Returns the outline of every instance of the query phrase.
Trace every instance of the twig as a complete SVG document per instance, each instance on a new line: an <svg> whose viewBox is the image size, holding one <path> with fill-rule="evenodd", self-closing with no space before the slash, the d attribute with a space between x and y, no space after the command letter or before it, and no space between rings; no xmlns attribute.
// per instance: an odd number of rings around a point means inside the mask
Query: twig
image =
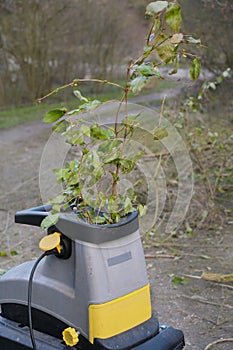
<svg viewBox="0 0 233 350"><path fill-rule="evenodd" d="M214 190L213 190L215 194L217 192L217 188L221 177L227 161L227 157L226 155L223 161L219 171L218 172L218 176L216 178L214 185Z"/></svg>
<svg viewBox="0 0 233 350"><path fill-rule="evenodd" d="M159 127L161 124L161 122L164 111L164 107L166 99L167 96L165 95L162 102L160 111L159 122Z"/></svg>
<svg viewBox="0 0 233 350"><path fill-rule="evenodd" d="M228 338L226 339L220 339L213 342L207 345L204 349L204 350L208 350L209 349L213 346L220 343L227 342L233 342L233 338Z"/></svg>
<svg viewBox="0 0 233 350"><path fill-rule="evenodd" d="M126 89L122 86L116 83L110 82L106 80L96 79L88 78L85 78L81 79L75 79L71 82L62 86L59 87L49 92L49 93L44 96L40 98L35 102L39 103L43 102L41 101L57 93L61 90L63 90L69 87L74 87L78 85L78 83L83 82L93 82L110 85L117 87L123 90L125 90Z"/></svg>
<svg viewBox="0 0 233 350"><path fill-rule="evenodd" d="M187 274L182 274L186 277L187 277L195 279L201 279L201 277L199 276Z"/></svg>
<svg viewBox="0 0 233 350"><path fill-rule="evenodd" d="M213 282L211 283L215 283L213 284L218 285L222 287L227 287L225 288L233 289L233 286L221 283ZM185 274L184 275L184 276L194 279L199 279L199 280L203 278L200 276Z"/></svg>
<svg viewBox="0 0 233 350"><path fill-rule="evenodd" d="M170 153L161 153L163 154L159 153L161 154L147 154L143 155L143 158L150 159L164 157L170 156Z"/></svg>
<svg viewBox="0 0 233 350"><path fill-rule="evenodd" d="M228 304L224 304L224 305L217 303L212 302L203 300L193 296L191 297L185 295L181 295L182 297L195 301L202 303L216 306L220 307L224 307L229 309L233 309L233 306L232 306Z"/></svg>
<svg viewBox="0 0 233 350"><path fill-rule="evenodd" d="M210 198L213 202L215 197L213 188L210 181L209 177L206 170L196 153L194 149L193 150L191 146L190 151L191 153L195 159L197 165L204 176L206 181L210 196Z"/></svg>
<svg viewBox="0 0 233 350"><path fill-rule="evenodd" d="M158 216L159 200L158 186L157 185L155 181L155 209L154 218L151 227L150 231L151 229L152 231L155 227L157 220ZM155 170L154 176L154 180L156 180L157 176L158 176L161 165L161 161L162 157L161 155L158 160L158 162L157 166Z"/></svg>
<svg viewBox="0 0 233 350"><path fill-rule="evenodd" d="M155 255L145 255L146 260L147 259L151 259L162 258L175 259L176 257L175 255L163 254L159 254Z"/></svg>

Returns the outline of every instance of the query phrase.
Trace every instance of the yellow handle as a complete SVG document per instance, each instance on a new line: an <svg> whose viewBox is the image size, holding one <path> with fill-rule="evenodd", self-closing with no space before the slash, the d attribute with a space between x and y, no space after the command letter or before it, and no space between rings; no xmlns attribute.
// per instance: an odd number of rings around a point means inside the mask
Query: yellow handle
<svg viewBox="0 0 233 350"><path fill-rule="evenodd" d="M50 234L42 238L39 243L39 248L44 251L49 251L56 248L60 254L61 249L60 244L60 239L61 233L57 232L52 233L54 234Z"/></svg>

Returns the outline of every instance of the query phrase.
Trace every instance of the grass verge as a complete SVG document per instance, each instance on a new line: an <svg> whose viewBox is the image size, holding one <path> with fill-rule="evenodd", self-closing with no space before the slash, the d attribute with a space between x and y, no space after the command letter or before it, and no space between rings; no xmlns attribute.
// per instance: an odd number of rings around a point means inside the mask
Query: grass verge
<svg viewBox="0 0 233 350"><path fill-rule="evenodd" d="M77 108L78 100L74 98L72 93L72 89L67 89L64 93L64 91L57 95L56 94L44 101L40 104L35 103L27 106L6 108L0 110L0 129L4 129L19 125L19 124L28 123L37 120L42 120L45 113L52 109L59 108L57 107ZM98 99L104 101L115 99L120 99L121 95L117 89L113 87L104 86L100 91L96 90L93 85L93 91L90 91L84 83L80 88L81 93L85 96ZM174 87L174 82L161 80L154 82L153 87L145 89L142 94L146 95L154 92L156 93L170 89ZM133 97L130 93L129 97Z"/></svg>

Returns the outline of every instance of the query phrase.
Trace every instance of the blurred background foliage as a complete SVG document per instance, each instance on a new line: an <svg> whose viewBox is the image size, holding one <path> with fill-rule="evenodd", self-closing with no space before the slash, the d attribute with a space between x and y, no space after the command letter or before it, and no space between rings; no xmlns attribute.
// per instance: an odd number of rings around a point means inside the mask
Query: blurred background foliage
<svg viewBox="0 0 233 350"><path fill-rule="evenodd" d="M33 102L56 86L72 81L74 78L93 77L112 79L122 79L122 72L131 58L135 57L144 44L146 32L149 24L144 15L148 0L107 0L49 0L45 1L33 0L0 0L0 107L23 105ZM200 52L203 67L216 74L218 74L233 65L233 36L232 25L233 5L231 0L180 0L182 12L184 31L188 33L195 33L197 37L201 37L203 44L207 47ZM228 86L222 93L227 95L232 82L228 79Z"/></svg>
<svg viewBox="0 0 233 350"><path fill-rule="evenodd" d="M20 104L27 102L31 102L47 93L53 87L67 82L77 77L95 77L102 78L119 77L122 67L142 44L146 29L146 23L143 19L141 6L137 5L130 1L78 0L50 0L46 1L28 0L0 0L0 106Z"/></svg>

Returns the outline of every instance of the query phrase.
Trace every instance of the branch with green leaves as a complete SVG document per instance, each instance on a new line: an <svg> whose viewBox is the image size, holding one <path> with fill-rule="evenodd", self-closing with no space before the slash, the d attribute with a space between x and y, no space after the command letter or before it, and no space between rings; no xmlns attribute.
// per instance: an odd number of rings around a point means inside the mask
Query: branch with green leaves
<svg viewBox="0 0 233 350"><path fill-rule="evenodd" d="M139 115L130 115L128 111L128 93L138 94L153 79L164 79L158 68L165 66L172 66L170 74L175 74L178 70L181 59L191 59L190 76L192 80L196 80L200 74L201 66L199 58L187 50L188 46L201 44L200 40L180 32L182 22L180 6L177 1L170 2L166 1L156 1L148 4L146 14L151 21L145 45L140 56L130 62L126 70L125 84L120 84L106 80L96 79L76 79L65 85L57 88L38 100L39 102L67 88L76 88L73 92L79 101L78 107L70 111L65 108L56 109L47 113L44 118L44 123L51 123L54 131L63 134L67 143L73 146L78 146L81 154L79 158L71 160L61 169L56 169L55 172L58 182L63 184L64 191L51 201L53 205L52 215L50 215L41 223L45 229L58 220L60 211L66 211L70 205L79 217L89 222L98 224L115 223L134 210L138 210L139 214L143 214L147 211L145 205L138 200L138 195L132 186L121 192L119 188L121 177L135 170L138 162L144 154L142 150L131 153L129 145L133 137L135 128L139 127L137 119ZM119 88L122 94L116 114L114 126L101 125L95 122L89 123L84 115L93 111L104 102L84 97L78 88L81 84L87 82L111 85ZM124 107L125 119L118 121L119 112ZM154 141L158 141L167 133L160 135L157 129Z"/></svg>

